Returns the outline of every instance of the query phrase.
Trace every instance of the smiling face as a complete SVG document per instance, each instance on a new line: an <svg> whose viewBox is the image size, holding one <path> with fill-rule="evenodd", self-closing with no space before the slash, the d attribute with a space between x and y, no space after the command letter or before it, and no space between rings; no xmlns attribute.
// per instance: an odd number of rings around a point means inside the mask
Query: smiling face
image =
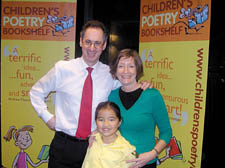
<svg viewBox="0 0 225 168"><path fill-rule="evenodd" d="M96 119L97 128L98 132L102 135L102 139L104 143L108 144L114 142L117 136L116 133L121 123L121 122L114 111L110 108L102 108L98 113L98 115Z"/></svg>
<svg viewBox="0 0 225 168"><path fill-rule="evenodd" d="M82 56L85 62L90 66L92 66L97 63L100 57L102 52L106 47L106 42L104 42L104 34L102 30L103 29L97 28L89 27L91 28L87 28L85 32L83 37L80 38L80 45L82 49Z"/></svg>
<svg viewBox="0 0 225 168"><path fill-rule="evenodd" d="M20 147L20 149L25 150L23 149L27 149L32 143L32 140L30 136L28 131L21 131L19 134L19 135L16 141L16 145Z"/></svg>
<svg viewBox="0 0 225 168"><path fill-rule="evenodd" d="M129 88L129 90L132 90L136 88L138 84L136 79L137 73L136 66L133 57L121 57L118 63L117 69L116 72L116 76L119 80L123 86L121 87L125 88Z"/></svg>

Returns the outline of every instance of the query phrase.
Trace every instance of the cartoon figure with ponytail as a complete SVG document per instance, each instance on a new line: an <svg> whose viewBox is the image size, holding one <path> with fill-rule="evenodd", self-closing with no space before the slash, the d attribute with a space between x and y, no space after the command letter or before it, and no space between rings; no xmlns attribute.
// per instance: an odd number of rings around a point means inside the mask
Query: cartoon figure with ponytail
<svg viewBox="0 0 225 168"><path fill-rule="evenodd" d="M20 151L16 156L14 159L12 166L12 168L26 168L28 167L27 162L29 162L32 167L37 167L43 163L46 162L48 162L48 160L42 160L37 163L34 163L29 156L25 151L25 150L31 146L32 142L31 136L30 136L29 132L33 132L33 126L29 125L26 125L19 129L17 129L13 126L10 127L6 136L4 136L4 139L9 142L12 138L13 137L16 146L19 147Z"/></svg>

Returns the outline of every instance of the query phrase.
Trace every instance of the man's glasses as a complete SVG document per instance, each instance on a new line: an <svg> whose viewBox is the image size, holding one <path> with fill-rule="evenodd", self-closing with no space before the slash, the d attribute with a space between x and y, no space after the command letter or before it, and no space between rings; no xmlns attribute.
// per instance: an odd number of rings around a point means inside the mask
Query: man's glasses
<svg viewBox="0 0 225 168"><path fill-rule="evenodd" d="M99 49L101 46L102 48L103 42L99 41L98 41L84 40L84 44L85 46L90 48L93 44L94 46L94 48Z"/></svg>

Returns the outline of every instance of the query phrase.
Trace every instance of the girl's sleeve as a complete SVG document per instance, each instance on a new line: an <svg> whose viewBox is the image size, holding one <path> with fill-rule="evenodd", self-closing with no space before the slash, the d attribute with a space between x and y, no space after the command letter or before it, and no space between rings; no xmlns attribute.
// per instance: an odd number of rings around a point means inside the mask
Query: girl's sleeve
<svg viewBox="0 0 225 168"><path fill-rule="evenodd" d="M91 164L89 161L89 156L90 148L88 147L85 157L84 162L83 160L82 168L90 168L90 164Z"/></svg>
<svg viewBox="0 0 225 168"><path fill-rule="evenodd" d="M165 104L161 95L159 91L156 91L153 100L154 100L153 105L153 116L157 126L159 130L159 140L164 140L166 144L168 144L172 136L172 129L171 127L169 118L167 110Z"/></svg>
<svg viewBox="0 0 225 168"><path fill-rule="evenodd" d="M82 165L82 168L91 168L96 167L101 168L102 166L100 165L101 163L98 156L99 156L98 149L97 150L96 145L93 144L92 147L88 147L86 155Z"/></svg>

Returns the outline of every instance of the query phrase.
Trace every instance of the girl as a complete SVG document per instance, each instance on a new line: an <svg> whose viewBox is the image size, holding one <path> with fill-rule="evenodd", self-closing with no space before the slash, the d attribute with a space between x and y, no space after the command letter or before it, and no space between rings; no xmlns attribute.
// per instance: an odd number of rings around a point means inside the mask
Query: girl
<svg viewBox="0 0 225 168"><path fill-rule="evenodd" d="M29 162L32 166L33 167L37 167L43 163L46 162L48 162L48 160L41 160L41 161L37 163L33 163L33 162L29 156L25 151L25 150L31 146L32 142L31 136L30 136L29 132L33 132L33 126L27 125L17 130L17 129L13 126L10 127L6 136L4 136L5 141L9 141L13 138L15 142L15 144L20 150L20 151L16 156L13 162L12 167L13 168L26 168L28 167L27 162Z"/></svg>
<svg viewBox="0 0 225 168"><path fill-rule="evenodd" d="M98 133L94 134L96 139L93 143L91 148L88 148L82 167L83 168L91 168L95 167L100 168L128 168L129 164L125 162L136 157L136 150L134 146L130 145L130 143L123 138L118 130L122 120L119 107L115 103L109 102L103 102L98 105L96 111L95 118L97 126Z"/></svg>

